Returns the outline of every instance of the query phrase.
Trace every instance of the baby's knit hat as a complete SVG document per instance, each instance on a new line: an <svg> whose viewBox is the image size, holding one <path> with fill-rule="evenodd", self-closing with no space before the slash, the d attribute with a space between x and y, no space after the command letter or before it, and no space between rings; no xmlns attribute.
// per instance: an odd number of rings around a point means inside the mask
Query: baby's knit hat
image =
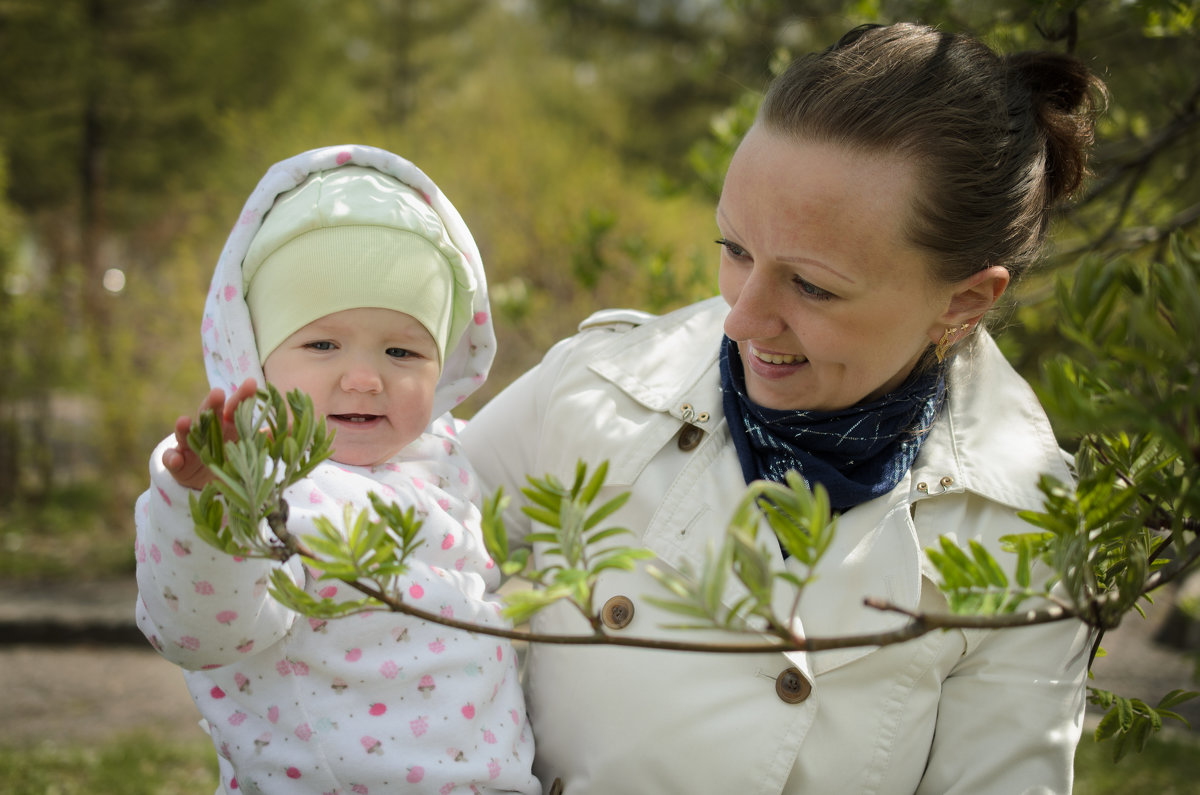
<svg viewBox="0 0 1200 795"><path fill-rule="evenodd" d="M440 217L418 192L393 177L366 166L345 166L317 173L276 200L250 244L242 268L244 289L261 362L292 333L324 315L355 308L386 308L406 313L422 323L437 344L440 366L467 326L471 313L473 292L465 256L454 246Z"/></svg>

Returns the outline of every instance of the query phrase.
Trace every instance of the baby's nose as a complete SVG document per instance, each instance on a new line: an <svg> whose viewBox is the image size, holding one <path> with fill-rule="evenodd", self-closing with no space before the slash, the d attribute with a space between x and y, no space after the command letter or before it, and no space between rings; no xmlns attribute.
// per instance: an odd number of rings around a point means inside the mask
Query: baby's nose
<svg viewBox="0 0 1200 795"><path fill-rule="evenodd" d="M382 391L382 380L375 369L363 366L357 366L347 369L341 379L341 388L345 391L354 392L376 393Z"/></svg>

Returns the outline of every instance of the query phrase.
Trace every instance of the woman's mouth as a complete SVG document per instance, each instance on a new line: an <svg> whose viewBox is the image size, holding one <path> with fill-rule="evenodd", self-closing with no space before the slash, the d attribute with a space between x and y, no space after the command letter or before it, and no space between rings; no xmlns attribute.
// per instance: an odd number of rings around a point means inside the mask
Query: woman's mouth
<svg viewBox="0 0 1200 795"><path fill-rule="evenodd" d="M800 357L793 355L762 353L757 351L753 351L753 355L761 361L777 365L787 365L800 363L804 360Z"/></svg>
<svg viewBox="0 0 1200 795"><path fill-rule="evenodd" d="M798 354L763 351L748 343L743 343L742 348L743 352L742 359L745 373L748 379L756 378L762 381L777 381L788 379L808 366L808 358Z"/></svg>
<svg viewBox="0 0 1200 795"><path fill-rule="evenodd" d="M791 365L802 364L808 360L804 357L792 354L783 354L760 351L752 345L748 345L749 349L752 356L759 361L774 365Z"/></svg>

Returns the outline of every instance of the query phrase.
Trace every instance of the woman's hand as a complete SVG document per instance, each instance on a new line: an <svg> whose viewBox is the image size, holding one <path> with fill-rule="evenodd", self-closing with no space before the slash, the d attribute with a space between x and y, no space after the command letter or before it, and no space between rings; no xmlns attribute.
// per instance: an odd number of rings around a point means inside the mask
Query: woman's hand
<svg viewBox="0 0 1200 795"><path fill-rule="evenodd" d="M199 490L216 478L199 457L189 446L187 440L193 420L192 416L182 416L175 422L175 447L164 451L162 458L163 465L179 484L187 488ZM227 400L224 389L214 388L200 405L196 416L207 410L212 410L220 415L224 440L229 441L237 438L233 417L237 406L247 399L253 398L258 390L254 378L247 378Z"/></svg>

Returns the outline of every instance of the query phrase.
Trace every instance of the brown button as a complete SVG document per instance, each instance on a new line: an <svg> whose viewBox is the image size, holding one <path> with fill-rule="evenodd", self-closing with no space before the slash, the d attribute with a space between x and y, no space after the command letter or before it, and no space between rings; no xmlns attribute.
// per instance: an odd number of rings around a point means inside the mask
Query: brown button
<svg viewBox="0 0 1200 795"><path fill-rule="evenodd" d="M690 424L685 424L679 435L678 444L679 449L686 452L695 449L700 442L704 434L703 430L697 426Z"/></svg>
<svg viewBox="0 0 1200 795"><path fill-rule="evenodd" d="M622 629L631 623L634 612L634 604L630 599L622 595L618 595L607 600L601 609L601 621L606 627L617 630Z"/></svg>
<svg viewBox="0 0 1200 795"><path fill-rule="evenodd" d="M786 703L794 704L803 702L808 698L811 692L811 685L796 667L789 667L780 674L776 681L776 691L779 698Z"/></svg>

